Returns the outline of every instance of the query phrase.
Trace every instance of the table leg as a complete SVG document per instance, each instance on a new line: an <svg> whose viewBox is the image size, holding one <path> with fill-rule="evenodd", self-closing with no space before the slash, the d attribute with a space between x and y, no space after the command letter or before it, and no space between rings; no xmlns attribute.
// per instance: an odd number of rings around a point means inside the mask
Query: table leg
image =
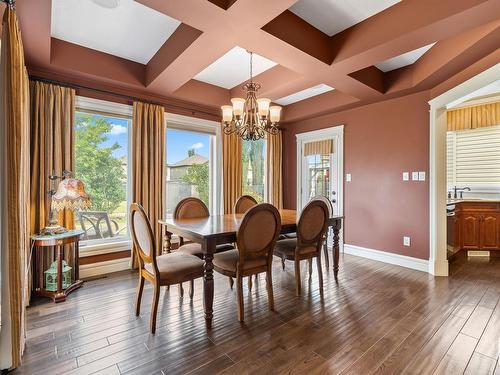
<svg viewBox="0 0 500 375"><path fill-rule="evenodd" d="M35 290L35 291L39 289L38 268L37 247L35 246L33 246L32 260L33 268L33 273L32 277L33 283L33 290Z"/></svg>
<svg viewBox="0 0 500 375"><path fill-rule="evenodd" d="M206 325L209 330L212 327L213 311L214 287L213 270L213 264L212 262L215 251L216 243L212 240L205 240L202 245L204 253L204 259L205 263L204 268L204 306Z"/></svg>
<svg viewBox="0 0 500 375"><path fill-rule="evenodd" d="M78 281L79 279L79 241L77 240L74 245L74 273L75 281Z"/></svg>
<svg viewBox="0 0 500 375"><path fill-rule="evenodd" d="M335 280L337 280L339 267L339 234L341 227L341 219L337 219L339 220L336 220L333 226L333 264L334 274Z"/></svg>
<svg viewBox="0 0 500 375"><path fill-rule="evenodd" d="M165 225L165 231L164 238L163 249L162 250L164 254L169 253L171 252L172 246L171 242L172 234L172 233L167 230Z"/></svg>
<svg viewBox="0 0 500 375"><path fill-rule="evenodd" d="M328 245L328 240L330 228L328 226L325 235L324 246L325 264L326 269L328 269L329 265Z"/></svg>
<svg viewBox="0 0 500 375"><path fill-rule="evenodd" d="M63 284L63 278L62 263L64 255L64 246L60 245L61 246L56 247L57 261L57 291L55 295L55 302L61 302L65 300L65 295L64 295L62 286Z"/></svg>

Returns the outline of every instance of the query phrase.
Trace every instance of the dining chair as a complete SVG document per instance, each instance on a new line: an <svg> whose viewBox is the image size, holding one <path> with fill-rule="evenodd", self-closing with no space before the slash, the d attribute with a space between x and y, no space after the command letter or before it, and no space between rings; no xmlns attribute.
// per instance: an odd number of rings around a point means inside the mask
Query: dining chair
<svg viewBox="0 0 500 375"><path fill-rule="evenodd" d="M329 216L328 208L325 202L318 200L311 200L303 209L298 220L297 231L297 238L293 238L277 241L274 252L275 256L281 257L283 264L285 260L293 260L295 266L296 292L297 296L301 294L301 284L300 261L316 258L320 291L323 292L323 283L321 263L321 249L323 242Z"/></svg>
<svg viewBox="0 0 500 375"><path fill-rule="evenodd" d="M244 310L242 280L246 276L250 276L265 272L268 297L268 306L269 310L274 310L274 303L272 281L272 267L273 249L281 229L281 219L278 210L273 206L266 203L262 203L251 208L245 213L237 233L237 248L226 252L215 254L213 260L214 270L222 274L236 279L238 304L238 321L244 322Z"/></svg>
<svg viewBox="0 0 500 375"><path fill-rule="evenodd" d="M208 209L204 202L200 199L195 197L188 197L181 200L174 209L174 219L181 219L200 218L209 217L210 214ZM204 255L201 244L195 243L185 243L184 238L179 237L179 247L177 251L187 254L193 255L203 259ZM216 246L216 252L221 252L234 249L233 244L221 244ZM182 297L184 292L181 283L179 286L179 292ZM232 280L229 281L232 288ZM190 294L192 293L190 283Z"/></svg>
<svg viewBox="0 0 500 375"><path fill-rule="evenodd" d="M142 296L144 287L144 281L146 280L152 283L154 288L150 322L150 330L154 335L156 328L156 320L160 288L162 286L169 286L173 284L178 284L187 281L193 283L194 279L203 277L204 273L204 262L196 256L180 252L175 252L161 255L157 255L157 250L151 225L142 206L136 203L132 203L130 209L130 220L132 236L139 265L139 281L137 289L136 308L135 314L139 317ZM193 286L191 288L190 298L193 299Z"/></svg>
<svg viewBox="0 0 500 375"><path fill-rule="evenodd" d="M233 210L235 214L243 214L249 209L257 205L258 204L256 200L252 196L248 195L243 195L238 198L234 205ZM250 291L252 288L252 279L250 276L248 279L248 287ZM230 283L231 290L233 287L233 279L229 277ZM258 276L259 275L255 275L256 280Z"/></svg>

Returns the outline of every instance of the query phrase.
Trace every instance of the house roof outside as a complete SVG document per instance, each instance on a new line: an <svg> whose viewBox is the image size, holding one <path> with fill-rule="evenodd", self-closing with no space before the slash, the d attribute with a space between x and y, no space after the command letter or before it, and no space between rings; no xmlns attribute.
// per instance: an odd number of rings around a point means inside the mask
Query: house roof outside
<svg viewBox="0 0 500 375"><path fill-rule="evenodd" d="M195 154L191 156L172 164L168 165L169 168L175 168L189 166L197 164L204 164L208 162L208 159L203 156Z"/></svg>

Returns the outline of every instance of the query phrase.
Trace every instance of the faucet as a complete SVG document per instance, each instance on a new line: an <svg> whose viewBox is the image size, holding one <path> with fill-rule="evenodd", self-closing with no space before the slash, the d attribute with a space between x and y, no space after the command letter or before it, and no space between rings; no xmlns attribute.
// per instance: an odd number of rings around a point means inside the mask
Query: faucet
<svg viewBox="0 0 500 375"><path fill-rule="evenodd" d="M463 191L471 191L471 188L469 187L458 188L455 186L453 190L454 190L454 199L457 199L457 191L461 192L460 193L460 198L463 198Z"/></svg>

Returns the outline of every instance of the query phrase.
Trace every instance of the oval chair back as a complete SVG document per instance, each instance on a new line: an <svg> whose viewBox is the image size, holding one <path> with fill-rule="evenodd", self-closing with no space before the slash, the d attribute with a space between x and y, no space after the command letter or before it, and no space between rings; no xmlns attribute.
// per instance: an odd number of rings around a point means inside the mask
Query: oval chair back
<svg viewBox="0 0 500 375"><path fill-rule="evenodd" d="M311 201L316 200L322 201L327 205L329 213L329 217L332 217L334 213L334 210L332 201L330 199L323 195L317 195L311 199Z"/></svg>
<svg viewBox="0 0 500 375"><path fill-rule="evenodd" d="M131 233L140 269L144 269L144 264L152 264L155 275L159 275L156 259L156 253L154 237L151 225L147 216L142 206L136 203L132 203L130 207L130 213Z"/></svg>
<svg viewBox="0 0 500 375"><path fill-rule="evenodd" d="M174 219L179 219L200 218L209 217L209 211L207 207L204 202L200 199L195 197L188 197L183 199L179 202L175 208L174 213ZM179 246L184 245L184 239L181 237L179 237Z"/></svg>
<svg viewBox="0 0 500 375"><path fill-rule="evenodd" d="M329 212L327 204L322 200L311 200L303 209L299 218L297 229L297 243L298 247L313 246L319 251L326 231L328 218L329 218Z"/></svg>
<svg viewBox="0 0 500 375"><path fill-rule="evenodd" d="M248 195L244 195L240 197L239 197L235 203L234 206L234 213L237 214L242 214L246 212L249 209L257 205L258 204L257 202L252 196Z"/></svg>
<svg viewBox="0 0 500 375"><path fill-rule="evenodd" d="M273 205L266 203L262 203L252 207L245 213L237 233L237 247L239 251L239 260L238 265L239 271L243 270L245 262L256 261L256 265L264 265L270 267L272 261L273 251L276 241L281 230L281 218L279 212ZM262 259L265 262L257 262Z"/></svg>

